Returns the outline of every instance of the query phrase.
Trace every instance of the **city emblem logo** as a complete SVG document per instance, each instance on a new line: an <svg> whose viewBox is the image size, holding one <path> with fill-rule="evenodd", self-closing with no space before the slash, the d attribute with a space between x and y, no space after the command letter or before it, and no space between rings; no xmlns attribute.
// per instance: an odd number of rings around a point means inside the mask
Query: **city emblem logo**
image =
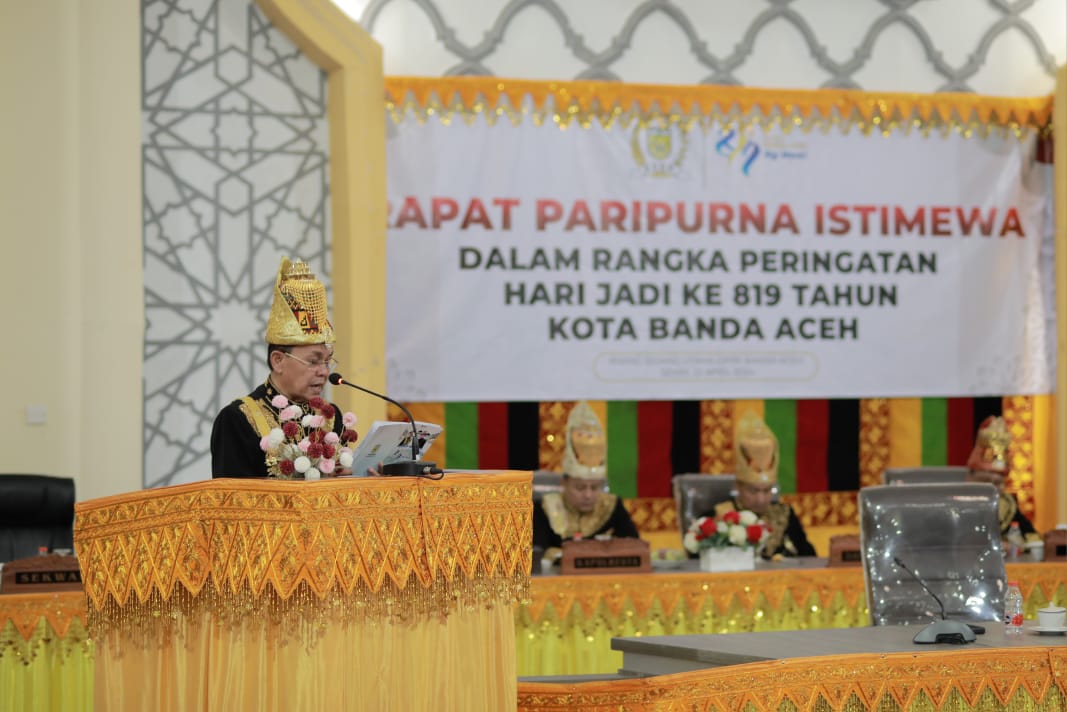
<svg viewBox="0 0 1067 712"><path fill-rule="evenodd" d="M667 125L650 123L635 126L631 135L631 150L634 161L643 174L650 177L677 177L680 171L688 149L688 130L676 123Z"/></svg>

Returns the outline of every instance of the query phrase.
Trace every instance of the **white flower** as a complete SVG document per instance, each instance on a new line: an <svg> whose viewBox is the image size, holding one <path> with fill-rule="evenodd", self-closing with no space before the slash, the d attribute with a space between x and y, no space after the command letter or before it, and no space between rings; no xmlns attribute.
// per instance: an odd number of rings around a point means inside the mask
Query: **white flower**
<svg viewBox="0 0 1067 712"><path fill-rule="evenodd" d="M311 462L309 458L305 456L302 456L297 458L294 462L294 468L296 472L301 473L306 473L311 466Z"/></svg>
<svg viewBox="0 0 1067 712"><path fill-rule="evenodd" d="M268 435L269 442L271 447L276 447L286 440L284 432L279 428L272 428Z"/></svg>
<svg viewBox="0 0 1067 712"><path fill-rule="evenodd" d="M730 529L730 525L723 520L719 520L716 524L716 529L718 534L728 535Z"/></svg>
<svg viewBox="0 0 1067 712"><path fill-rule="evenodd" d="M699 550L699 546L698 541L694 532L690 530L685 535L683 539L683 544L686 550L694 553Z"/></svg>
<svg viewBox="0 0 1067 712"><path fill-rule="evenodd" d="M353 453L349 450L345 449L340 452L338 458L339 462L343 468L350 468L353 463Z"/></svg>
<svg viewBox="0 0 1067 712"><path fill-rule="evenodd" d="M757 514L749 510L744 510L739 513L740 525L748 526L756 524L758 520Z"/></svg>
<svg viewBox="0 0 1067 712"><path fill-rule="evenodd" d="M304 475L305 480L319 480L321 475L318 469L313 467L308 469L307 469Z"/></svg>
<svg viewBox="0 0 1067 712"><path fill-rule="evenodd" d="M730 543L736 546L744 546L747 540L747 533L745 527L740 525L734 525L729 527L729 531L728 536Z"/></svg>
<svg viewBox="0 0 1067 712"><path fill-rule="evenodd" d="M314 416L311 414L305 414L301 419L301 423L302 427L307 428L311 427L311 425Z"/></svg>

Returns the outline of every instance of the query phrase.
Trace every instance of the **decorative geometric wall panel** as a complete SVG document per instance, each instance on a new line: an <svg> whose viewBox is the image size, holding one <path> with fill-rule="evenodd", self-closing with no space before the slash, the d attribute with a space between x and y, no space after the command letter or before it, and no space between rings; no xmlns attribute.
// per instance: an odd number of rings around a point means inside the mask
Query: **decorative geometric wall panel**
<svg viewBox="0 0 1067 712"><path fill-rule="evenodd" d="M280 256L301 257L329 285L328 150L324 75L247 0L143 0L142 5L144 244L146 329L144 361L144 484L149 487L210 478L209 438L214 415L228 401L248 392L266 377L264 330Z"/></svg>

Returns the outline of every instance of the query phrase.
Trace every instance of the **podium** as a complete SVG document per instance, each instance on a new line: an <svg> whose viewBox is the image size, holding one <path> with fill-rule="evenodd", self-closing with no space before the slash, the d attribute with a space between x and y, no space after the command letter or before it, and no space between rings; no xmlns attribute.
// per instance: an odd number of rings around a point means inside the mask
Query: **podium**
<svg viewBox="0 0 1067 712"><path fill-rule="evenodd" d="M532 505L530 472L503 472L494 474L448 475L438 481L415 478L338 478L315 482L223 479L142 491L77 504L74 535L87 597L87 625L96 651L95 709L180 711L195 710L515 710L517 696L513 610L528 595Z"/></svg>

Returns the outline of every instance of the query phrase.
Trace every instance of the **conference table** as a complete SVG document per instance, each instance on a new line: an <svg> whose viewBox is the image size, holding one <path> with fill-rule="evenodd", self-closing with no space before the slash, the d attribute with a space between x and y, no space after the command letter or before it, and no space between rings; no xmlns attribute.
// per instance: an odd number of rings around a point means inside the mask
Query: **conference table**
<svg viewBox="0 0 1067 712"><path fill-rule="evenodd" d="M985 632L975 636L974 642L963 644L917 644L913 640L922 625L901 625L877 627L705 635L666 636L649 638L616 638L611 647L624 655L620 674L634 676L662 675L758 662L845 655L937 652L947 657L964 650L990 651L1029 648L1061 648L1067 645L1067 635L1041 633L1031 626L1018 635L1007 635L1002 622L984 623Z"/></svg>

